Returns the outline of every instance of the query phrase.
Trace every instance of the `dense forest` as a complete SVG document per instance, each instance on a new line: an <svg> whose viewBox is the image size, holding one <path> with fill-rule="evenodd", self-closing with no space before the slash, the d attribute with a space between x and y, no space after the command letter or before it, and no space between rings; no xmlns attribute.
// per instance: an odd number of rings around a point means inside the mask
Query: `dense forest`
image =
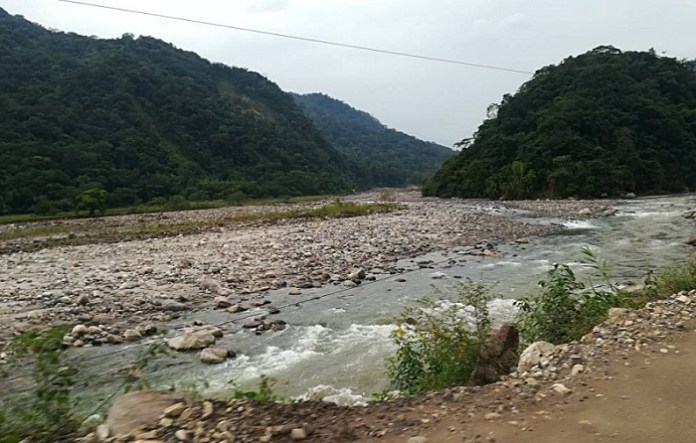
<svg viewBox="0 0 696 443"><path fill-rule="evenodd" d="M416 184L420 184L440 167L443 161L455 154L453 150L437 144L423 141L414 137L386 127L370 114L355 109L343 102L322 94L294 95L297 102L319 130L326 140L347 157L350 161L358 166L356 179L362 187L387 186L394 187Z"/></svg>
<svg viewBox="0 0 696 443"><path fill-rule="evenodd" d="M125 206L174 196L196 200L346 192L354 188L350 164L326 142L290 96L258 73L213 63L154 38L125 35L121 39L105 40L48 30L0 10L0 213L49 212L72 210L81 196L92 202L102 199L107 206Z"/></svg>
<svg viewBox="0 0 696 443"><path fill-rule="evenodd" d="M541 69L513 95L504 95L500 104L489 106L488 116L471 139L463 140L461 153L446 162L424 189L426 195L503 198L616 196L630 192L641 194L685 191L696 187L696 63L656 55L654 51L642 52L622 52L614 47L605 46Z"/></svg>

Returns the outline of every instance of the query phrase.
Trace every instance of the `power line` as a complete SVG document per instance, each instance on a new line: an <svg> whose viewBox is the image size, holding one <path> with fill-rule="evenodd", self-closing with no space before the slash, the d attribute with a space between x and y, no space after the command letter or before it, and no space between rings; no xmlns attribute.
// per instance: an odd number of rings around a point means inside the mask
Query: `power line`
<svg viewBox="0 0 696 443"><path fill-rule="evenodd" d="M327 45L384 54L418 59L437 62L460 65L471 67L509 72L521 74L532 74L534 72L517 69L498 66L475 63L452 59L443 58L365 46L307 37L249 28L188 18L117 7L97 4L74 0L55 0L60 2L92 7L153 17L180 21L253 33L307 42Z"/></svg>

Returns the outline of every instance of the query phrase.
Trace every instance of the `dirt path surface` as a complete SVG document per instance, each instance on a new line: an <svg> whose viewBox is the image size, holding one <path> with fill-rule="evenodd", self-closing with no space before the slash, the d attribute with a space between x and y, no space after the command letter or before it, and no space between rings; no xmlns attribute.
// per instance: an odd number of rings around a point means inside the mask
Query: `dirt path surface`
<svg viewBox="0 0 696 443"><path fill-rule="evenodd" d="M600 442L660 442L683 443L696 441L696 425L693 407L696 388L696 331L691 331L673 339L665 348L669 353L647 356L636 352L624 358L613 358L605 370L606 375L585 377L566 401L558 402L554 397L520 406L519 413L507 415L495 420L475 419L464 424L454 416L443 420L435 427L417 435L426 437L428 442L494 441L501 443L527 443L564 442L569 443ZM408 437L397 436L380 440L387 442L408 442ZM463 432L455 431L463 427Z"/></svg>

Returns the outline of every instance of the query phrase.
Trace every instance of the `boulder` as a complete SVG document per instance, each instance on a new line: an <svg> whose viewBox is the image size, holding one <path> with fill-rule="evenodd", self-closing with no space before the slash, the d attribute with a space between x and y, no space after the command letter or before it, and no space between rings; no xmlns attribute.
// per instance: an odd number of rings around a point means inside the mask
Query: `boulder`
<svg viewBox="0 0 696 443"><path fill-rule="evenodd" d="M118 397L109 410L106 423L108 430L110 436L126 436L135 428L155 425L165 409L185 399L182 395L170 392L154 391L139 391L126 394Z"/></svg>
<svg viewBox="0 0 696 443"><path fill-rule="evenodd" d="M585 208L584 208L579 211L578 210L578 215L581 216L585 217L592 216L593 213L591 209L587 207Z"/></svg>
<svg viewBox="0 0 696 443"><path fill-rule="evenodd" d="M491 333L483 350L478 363L472 374L472 383L479 385L491 383L499 380L501 377L510 373L518 363L519 357L517 350L519 343L519 334L516 328L512 325L508 323L503 323L501 327Z"/></svg>
<svg viewBox="0 0 696 443"><path fill-rule="evenodd" d="M214 335L208 331L203 330L203 331L188 333L171 338L167 342L168 347L177 351L187 351L201 349L205 348L211 344L215 343L216 339Z"/></svg>
<svg viewBox="0 0 696 443"><path fill-rule="evenodd" d="M549 342L540 341L532 344L525 349L522 353L519 360L517 369L520 374L531 370L534 366L538 365L543 358L553 354L555 350L555 346Z"/></svg>
<svg viewBox="0 0 696 443"><path fill-rule="evenodd" d="M228 356L228 350L224 348L220 347L211 347L203 349L200 355L200 359L203 363L208 364L216 364L224 362Z"/></svg>

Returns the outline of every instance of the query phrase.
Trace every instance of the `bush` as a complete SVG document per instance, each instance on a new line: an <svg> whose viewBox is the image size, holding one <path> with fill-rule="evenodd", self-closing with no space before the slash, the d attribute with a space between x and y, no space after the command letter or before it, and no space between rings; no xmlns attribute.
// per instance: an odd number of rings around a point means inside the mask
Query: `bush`
<svg viewBox="0 0 696 443"><path fill-rule="evenodd" d="M537 341L545 341L555 344L559 344L577 340L588 332L597 324L604 320L609 309L619 303L615 292L588 290L584 283L577 281L576 276L569 266L562 264L556 264L548 273L548 279L539 281L539 285L542 289L540 293L534 296L525 298L515 302L516 306L521 310L517 320L517 326L524 341L530 343Z"/></svg>
<svg viewBox="0 0 696 443"><path fill-rule="evenodd" d="M656 282L658 296L663 298L682 291L688 291L696 289L696 256L692 256L687 263L680 265L667 268L660 273Z"/></svg>
<svg viewBox="0 0 696 443"><path fill-rule="evenodd" d="M80 423L74 411L74 402L70 395L70 389L74 382L75 371L62 365L61 359L62 349L62 339L68 329L64 327L28 332L16 338L14 342L16 358L31 357L33 361L33 387L28 393L4 394L0 402L0 443L13 443L24 441L35 443L49 443L61 441L76 432Z"/></svg>
<svg viewBox="0 0 696 443"><path fill-rule="evenodd" d="M399 318L397 327L391 335L398 348L396 355L387 359L386 370L392 388L407 394L417 394L425 391L439 389L451 386L468 384L480 358L483 344L487 338L490 331L490 323L487 304L493 297L485 286L471 282L460 284L457 302L441 298L436 301L425 299L420 300L417 307L406 308Z"/></svg>
<svg viewBox="0 0 696 443"><path fill-rule="evenodd" d="M163 209L167 211L176 211L185 210L190 208L190 204L183 195L176 195L169 198L164 205Z"/></svg>

